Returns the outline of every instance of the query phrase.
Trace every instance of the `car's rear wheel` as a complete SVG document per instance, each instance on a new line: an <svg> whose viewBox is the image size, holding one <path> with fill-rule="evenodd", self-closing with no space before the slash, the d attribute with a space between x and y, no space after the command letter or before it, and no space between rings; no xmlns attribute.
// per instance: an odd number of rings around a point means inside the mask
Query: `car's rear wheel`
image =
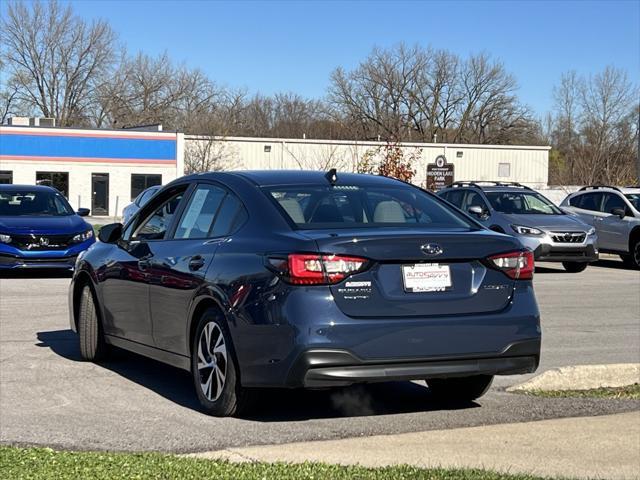
<svg viewBox="0 0 640 480"><path fill-rule="evenodd" d="M578 273L583 271L587 268L588 264L587 262L562 262L562 264L566 271L572 273Z"/></svg>
<svg viewBox="0 0 640 480"><path fill-rule="evenodd" d="M494 377L491 375L475 375L477 376L446 378L441 378L427 379L426 382L433 396L437 399L443 401L454 401L463 402L472 401L479 398L485 394L490 387Z"/></svg>
<svg viewBox="0 0 640 480"><path fill-rule="evenodd" d="M108 346L105 341L102 327L96 309L94 298L91 290L89 286L85 285L82 290L79 301L78 310L78 323L77 327L79 336L80 346L80 352L83 359L90 361L98 361L106 358L108 350Z"/></svg>
<svg viewBox="0 0 640 480"><path fill-rule="evenodd" d="M201 405L206 413L216 416L231 416L240 413L246 403L247 397L247 391L241 386L230 335L225 321L215 309L205 311L199 322L193 341L191 356L191 365L192 375L196 392Z"/></svg>

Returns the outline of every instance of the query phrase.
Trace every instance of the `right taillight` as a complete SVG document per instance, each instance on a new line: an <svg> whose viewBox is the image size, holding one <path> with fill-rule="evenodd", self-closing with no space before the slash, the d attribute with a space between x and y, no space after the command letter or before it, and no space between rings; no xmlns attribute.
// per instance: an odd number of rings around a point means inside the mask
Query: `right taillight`
<svg viewBox="0 0 640 480"><path fill-rule="evenodd" d="M525 280L532 279L535 267L534 262L534 253L528 250L522 251L515 251L492 256L488 259L494 267L502 271L508 276L513 279L520 280Z"/></svg>

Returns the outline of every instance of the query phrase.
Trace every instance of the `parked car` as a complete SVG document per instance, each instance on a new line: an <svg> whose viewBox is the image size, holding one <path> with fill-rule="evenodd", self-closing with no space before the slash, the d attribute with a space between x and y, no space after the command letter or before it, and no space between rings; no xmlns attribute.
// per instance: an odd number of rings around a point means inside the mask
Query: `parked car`
<svg viewBox="0 0 640 480"><path fill-rule="evenodd" d="M0 270L9 269L41 268L54 269L73 269L77 255L89 248L95 241L93 227L80 217L90 214L89 209L82 208L75 212L61 193L52 187L39 185L12 185L2 184L0 188Z"/></svg>
<svg viewBox="0 0 640 480"><path fill-rule="evenodd" d="M534 372L540 357L540 320L532 284L534 258L515 238L492 232L432 194L394 179L377 176L296 171L206 173L184 177L167 185L140 209L128 225L112 224L101 228L99 241L80 258L69 291L71 328L79 334L81 355L88 360L98 360L107 354L111 344L191 371L197 396L206 413L222 416L238 413L249 397L250 387L333 387L362 382L425 379L435 397L469 401L482 396L490 386L493 376Z"/></svg>
<svg viewBox="0 0 640 480"><path fill-rule="evenodd" d="M561 205L563 209L576 215L584 222L594 227L597 232L600 251L610 253L618 254L626 264L640 270L640 186L622 188L606 186L587 186L574 193L567 196Z"/></svg>
<svg viewBox="0 0 640 480"><path fill-rule="evenodd" d="M482 224L495 231L515 236L526 247L533 251L536 260L543 261L561 262L568 272L580 272L587 268L588 263L598 260L598 254L596 230L575 217L564 212L541 194L528 187L512 182L456 182L449 187L440 191L437 194L462 210L476 217Z"/></svg>
<svg viewBox="0 0 640 480"><path fill-rule="evenodd" d="M126 206L123 210L123 214L122 223L126 224L140 208L150 200L156 192L163 187L160 185L155 185L150 187L149 187L143 191L135 198L133 202Z"/></svg>

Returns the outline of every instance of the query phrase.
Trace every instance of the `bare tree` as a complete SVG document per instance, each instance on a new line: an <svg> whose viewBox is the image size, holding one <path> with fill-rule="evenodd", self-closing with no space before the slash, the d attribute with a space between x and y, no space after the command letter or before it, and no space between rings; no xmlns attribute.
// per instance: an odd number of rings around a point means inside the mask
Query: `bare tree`
<svg viewBox="0 0 640 480"><path fill-rule="evenodd" d="M573 71L564 75L554 93L555 106L550 136L554 149L552 155L551 182L563 184L592 184L596 183L623 184L637 181L635 166L638 153L638 117L640 109L638 86L631 83L626 72L612 67L607 67L601 72L586 79L578 77Z"/></svg>
<svg viewBox="0 0 640 480"><path fill-rule="evenodd" d="M520 104L515 93L518 85L501 63L490 59L486 54L471 56L465 62L452 53L417 47L409 48L402 44L387 50L376 49L353 71L347 72L339 68L332 73L329 100L343 125L353 125L355 138L376 139L380 138L395 141L443 141L465 143L522 143L536 138L537 126L528 109Z"/></svg>
<svg viewBox="0 0 640 480"><path fill-rule="evenodd" d="M62 7L54 0L44 4L38 0L28 5L22 2L9 3L1 25L4 45L3 54L10 75L17 88L16 98L46 117L55 117L60 125L66 126L85 122L85 111L95 90L104 80L113 63L113 48L115 36L109 25L102 21L88 23L73 14L70 6Z"/></svg>

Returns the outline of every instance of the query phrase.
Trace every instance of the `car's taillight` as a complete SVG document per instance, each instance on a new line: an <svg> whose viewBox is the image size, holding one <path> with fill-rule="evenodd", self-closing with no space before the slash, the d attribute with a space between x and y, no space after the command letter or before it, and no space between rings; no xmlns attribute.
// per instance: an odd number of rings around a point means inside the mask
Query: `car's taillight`
<svg viewBox="0 0 640 480"><path fill-rule="evenodd" d="M489 257L489 260L493 266L502 271L508 276L513 279L527 280L533 278L534 268L534 253L528 250L505 253Z"/></svg>
<svg viewBox="0 0 640 480"><path fill-rule="evenodd" d="M286 262L271 258L269 264L283 274L284 279L290 283L300 285L311 285L334 284L339 282L350 275L364 270L367 266L369 260L359 257L338 255L322 254L288 254Z"/></svg>

